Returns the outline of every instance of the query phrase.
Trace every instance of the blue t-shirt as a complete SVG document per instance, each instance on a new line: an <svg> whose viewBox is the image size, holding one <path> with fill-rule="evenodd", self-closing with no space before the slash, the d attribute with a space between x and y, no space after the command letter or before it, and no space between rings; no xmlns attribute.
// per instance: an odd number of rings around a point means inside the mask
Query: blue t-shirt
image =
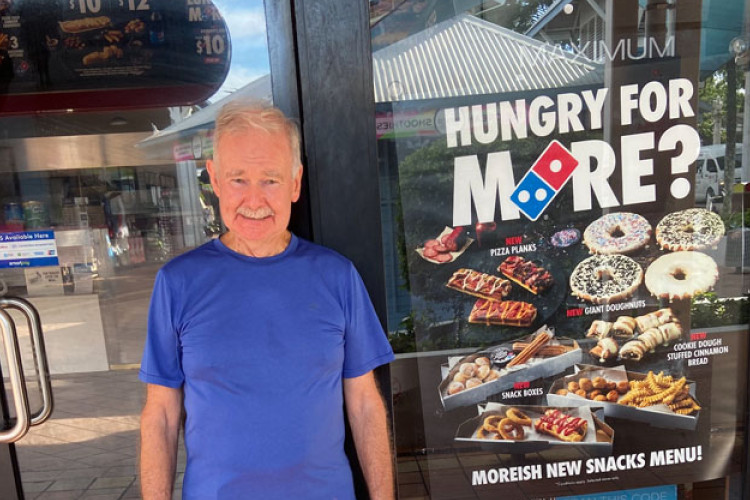
<svg viewBox="0 0 750 500"><path fill-rule="evenodd" d="M140 372L141 381L184 390L187 463L183 486L183 499L354 499L350 467L343 450L344 432L342 378L359 377L394 357L360 277L351 262L332 251L293 236L284 253L266 258L253 258L236 253L216 239L172 260L157 273L148 322L148 335Z"/></svg>

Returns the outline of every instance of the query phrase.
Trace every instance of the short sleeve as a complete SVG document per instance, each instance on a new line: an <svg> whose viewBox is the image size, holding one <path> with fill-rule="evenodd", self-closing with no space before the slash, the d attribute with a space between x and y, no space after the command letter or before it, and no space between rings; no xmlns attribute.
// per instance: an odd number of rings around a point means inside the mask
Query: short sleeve
<svg viewBox="0 0 750 500"><path fill-rule="evenodd" d="M181 357L178 333L175 323L175 309L172 294L164 271L160 270L157 274L149 308L147 338L142 359L139 377L143 382L160 385L172 388L180 388L185 380L181 364Z"/></svg>
<svg viewBox="0 0 750 500"><path fill-rule="evenodd" d="M363 375L379 366L390 362L394 359L394 355L363 282L353 265L350 265L350 272L345 300L346 307L345 356L343 378L353 378Z"/></svg>

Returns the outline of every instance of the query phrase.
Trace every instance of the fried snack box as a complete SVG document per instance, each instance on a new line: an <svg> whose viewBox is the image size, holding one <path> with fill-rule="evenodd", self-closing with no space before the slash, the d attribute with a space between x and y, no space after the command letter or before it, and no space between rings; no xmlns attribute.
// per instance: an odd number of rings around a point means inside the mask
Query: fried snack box
<svg viewBox="0 0 750 500"><path fill-rule="evenodd" d="M515 454L534 453L550 449L569 450L574 454L583 452L588 456L611 456L614 437L614 430L604 422L603 412L601 406L569 407L518 405L508 405L496 403L488 403L478 407L478 416L465 421L458 427L454 439L457 443L478 444L481 448L494 453ZM573 442L561 440L547 434L534 430L534 424L547 411L553 411L586 421L587 427L586 435L581 441ZM495 432L484 433L485 437L480 437L486 422L503 417L507 417L508 410L520 412L532 420L532 426L523 426L523 437L519 439L495 439Z"/></svg>
<svg viewBox="0 0 750 500"><path fill-rule="evenodd" d="M493 360L497 351L519 351L525 346L532 343L538 334L544 331L549 331L546 326L533 334L456 359L442 367L443 380L439 385L438 389L444 409L449 410L483 402L490 396L513 388L515 383L531 381L540 378L551 377L564 371L582 361L582 351L575 340L562 337L552 337L545 347L553 354L548 356L542 351L524 363L513 366L501 366L492 360L489 368L498 373L490 375L491 379L470 388L466 388L454 393L451 385L462 366L469 363L473 364L482 358ZM468 378L474 378L470 373Z"/></svg>
<svg viewBox="0 0 750 500"><path fill-rule="evenodd" d="M605 368L589 365L577 365L575 374L555 380L546 398L548 404L573 406L588 405L601 405L604 409L604 414L608 417L620 418L647 423L655 427L673 429L694 430L697 424L700 408L687 415L677 413L669 408L664 404L655 404L643 407L630 406L620 403L627 393L619 394L615 401L598 401L585 398L570 391L566 394L561 394L561 390L567 390L571 382L579 383L582 378L592 381L599 376L607 381L619 382L624 381L642 381L649 377L647 373L625 371L623 366L611 368ZM689 387L690 398L700 407L700 403L695 398L695 381L686 380L685 385Z"/></svg>

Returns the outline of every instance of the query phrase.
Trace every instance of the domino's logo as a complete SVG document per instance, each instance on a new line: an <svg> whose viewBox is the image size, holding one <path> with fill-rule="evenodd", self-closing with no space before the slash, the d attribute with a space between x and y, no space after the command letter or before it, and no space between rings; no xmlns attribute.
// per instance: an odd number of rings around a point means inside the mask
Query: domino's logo
<svg viewBox="0 0 750 500"><path fill-rule="evenodd" d="M531 168L517 185L510 198L523 214L532 221L536 221L569 180L579 163L568 149L556 140L553 140L537 159Z"/></svg>

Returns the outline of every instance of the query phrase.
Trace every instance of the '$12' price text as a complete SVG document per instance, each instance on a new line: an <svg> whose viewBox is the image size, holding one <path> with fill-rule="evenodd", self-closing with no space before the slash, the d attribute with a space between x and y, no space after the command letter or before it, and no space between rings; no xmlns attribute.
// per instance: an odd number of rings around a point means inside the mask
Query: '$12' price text
<svg viewBox="0 0 750 500"><path fill-rule="evenodd" d="M101 11L101 0L69 0L69 8L72 10L77 10L82 14L97 13ZM150 10L149 0L127 0L128 11L143 11ZM119 7L125 7L125 0L119 0Z"/></svg>

